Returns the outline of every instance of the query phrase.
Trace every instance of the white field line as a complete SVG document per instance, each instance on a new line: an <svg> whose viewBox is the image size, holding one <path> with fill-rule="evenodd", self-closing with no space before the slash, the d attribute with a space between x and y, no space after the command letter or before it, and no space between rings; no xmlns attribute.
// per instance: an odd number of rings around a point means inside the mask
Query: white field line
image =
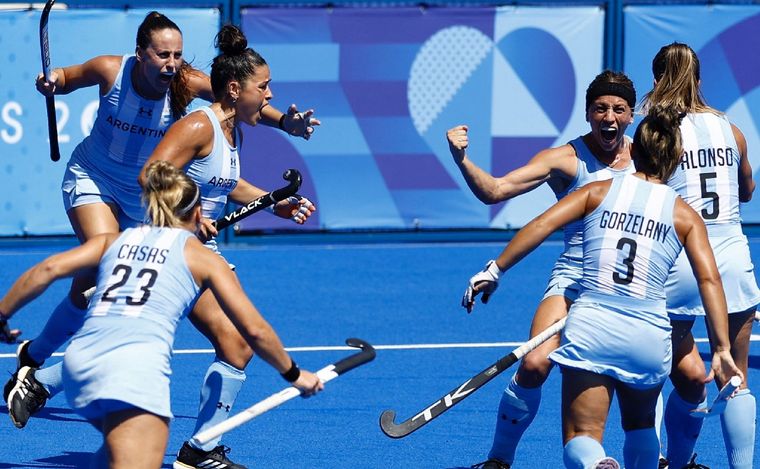
<svg viewBox="0 0 760 469"><path fill-rule="evenodd" d="M372 345L377 350L405 350L438 349L475 348L515 348L521 346L525 342L492 342L490 343L450 343L428 344L409 344L387 345ZM346 346L306 346L302 347L286 347L287 352L313 352L332 351L355 350L357 348ZM175 355L211 354L215 353L214 349L181 349L173 351ZM0 354L0 358L16 358L15 352ZM708 338L695 338L696 343L708 343ZM753 334L750 339L753 342L760 341L760 335ZM63 356L63 353L59 352L52 355L58 357Z"/></svg>

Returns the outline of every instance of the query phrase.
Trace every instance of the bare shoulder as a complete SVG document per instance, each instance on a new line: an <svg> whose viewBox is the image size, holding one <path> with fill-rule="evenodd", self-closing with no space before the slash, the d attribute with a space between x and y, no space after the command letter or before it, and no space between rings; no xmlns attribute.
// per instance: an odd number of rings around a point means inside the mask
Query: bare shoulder
<svg viewBox="0 0 760 469"><path fill-rule="evenodd" d="M704 222L700 215L687 203L679 196L675 200L673 215L673 220L676 231L683 242L683 238L695 228L700 226L702 231L705 231Z"/></svg>
<svg viewBox="0 0 760 469"><path fill-rule="evenodd" d="M102 56L97 56L89 60L82 65L87 72L97 74L107 79L115 80L116 75L117 76L122 64L123 56L113 55L100 55Z"/></svg>
<svg viewBox="0 0 760 469"><path fill-rule="evenodd" d="M741 151L742 148L746 148L746 140L744 135L742 132L735 124L731 123L731 127L733 135Z"/></svg>
<svg viewBox="0 0 760 469"><path fill-rule="evenodd" d="M208 115L203 112L191 112L173 124L170 128L170 132L174 135L180 133L182 138L189 142L198 141L204 141L209 139L213 133L213 126Z"/></svg>
<svg viewBox="0 0 760 469"><path fill-rule="evenodd" d="M206 277L207 267L214 265L214 257L219 258L219 256L214 253L203 245L195 236L187 238L184 248L185 259L191 272L198 283L202 283Z"/></svg>
<svg viewBox="0 0 760 469"><path fill-rule="evenodd" d="M592 210L599 206L608 193L612 183L612 179L606 179L608 180L595 181L587 184L578 189L578 192L585 192L588 198L588 202L587 206Z"/></svg>
<svg viewBox="0 0 760 469"><path fill-rule="evenodd" d="M567 177L574 177L577 169L577 155L574 147L568 143L560 146L547 149L541 151L534 157L542 159L547 166L554 172Z"/></svg>

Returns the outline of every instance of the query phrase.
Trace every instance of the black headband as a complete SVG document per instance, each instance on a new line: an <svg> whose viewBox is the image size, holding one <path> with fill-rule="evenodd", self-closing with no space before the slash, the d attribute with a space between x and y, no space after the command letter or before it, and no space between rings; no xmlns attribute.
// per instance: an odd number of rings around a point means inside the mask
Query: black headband
<svg viewBox="0 0 760 469"><path fill-rule="evenodd" d="M185 206L178 210L177 215L180 217L182 217L192 210L197 204L200 197L200 191L197 185L193 184L195 190L194 195L192 199L189 204Z"/></svg>
<svg viewBox="0 0 760 469"><path fill-rule="evenodd" d="M594 84L587 89L586 94L586 108L587 110L593 101L600 96L610 95L619 97L625 100L630 107L633 108L636 102L636 91L631 87L620 83L600 82Z"/></svg>

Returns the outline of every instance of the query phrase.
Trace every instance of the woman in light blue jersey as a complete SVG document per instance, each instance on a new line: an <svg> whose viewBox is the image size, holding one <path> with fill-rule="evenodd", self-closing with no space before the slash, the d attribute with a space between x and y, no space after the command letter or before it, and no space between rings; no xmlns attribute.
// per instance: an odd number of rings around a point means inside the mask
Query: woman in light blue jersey
<svg viewBox="0 0 760 469"><path fill-rule="evenodd" d="M243 205L262 195L265 191L240 178L239 152L241 140L240 124L256 125L273 96L270 87L270 70L265 60L251 48L241 30L231 25L226 25L219 32L216 41L221 53L214 59L211 69L211 82L215 97L214 102L189 114L171 127L148 161L168 161L178 168L183 168L201 189L201 201L204 219L208 222L222 217L227 200ZM253 351L224 314L213 295L206 293L200 297L190 316L191 321L212 343L216 351L216 357L205 376L195 434L199 433L227 418L246 377L244 370L253 356ZM184 443L174 464L175 469L185 469L198 467L210 458L235 469L244 467L233 463L218 450L222 447L219 437L202 444L193 439ZM275 212L284 217L291 217L298 223L304 223L315 208L306 198L295 199L291 203L277 205ZM217 234L213 226L207 222L204 229L204 237L211 237L207 244L212 250L218 252L213 236Z"/></svg>
<svg viewBox="0 0 760 469"><path fill-rule="evenodd" d="M586 119L590 125L590 131L566 144L539 152L526 164L500 177L490 175L474 164L467 154L468 138L468 126L457 126L448 131L447 135L452 156L473 193L484 203L491 204L506 201L536 188L546 182L559 200L592 181L605 180L634 172L630 154L630 140L624 135L627 128L633 121L633 108L636 102L636 93L632 82L626 75L608 70L596 76L587 89L585 99ZM481 466L485 469L503 469L514 463L516 450L520 439L538 412L541 396L541 388L552 367L548 354L559 346L560 338L558 334L524 357L501 397L492 446L487 459ZM565 248L555 264L544 295L534 315L530 332L531 338L566 315L570 304L577 298L582 271L582 224L577 222L564 227Z"/></svg>
<svg viewBox="0 0 760 469"><path fill-rule="evenodd" d="M0 322L5 323L12 314L41 293L55 280L87 271L96 274L97 282L82 328L76 333L66 351L64 361L64 386L69 405L103 433L103 447L94 456L93 467L130 468L161 468L167 444L170 418L170 384L172 345L177 324L187 313L201 291L210 290L225 304L224 312L234 320L247 344L306 396L322 390L323 385L315 374L297 368L275 332L250 301L223 259L204 247L194 235L201 219L200 190L184 173L165 162L158 162L148 167L144 194L151 225L129 228L121 234L101 234L71 250L52 256L24 273L0 301ZM34 368L21 367L19 379L34 382Z"/></svg>
<svg viewBox="0 0 760 469"><path fill-rule="evenodd" d="M213 98L209 77L184 62L182 33L177 25L163 14L154 11L147 14L137 31L135 54L97 56L83 63L52 70L49 77L39 74L35 81L38 91L44 95L67 94L82 88L98 86L100 98L98 112L91 132L75 149L67 165L62 186L64 204L73 229L81 243L102 233L118 233L120 229L139 224L143 221L143 209L140 203L140 186L135 182L145 162L170 125L184 115L188 105L196 96L211 102ZM68 295L56 309L41 335L33 341L23 343L18 352L21 363L39 366L79 327L87 300L82 294L94 284L94 278L85 275L75 277ZM312 117L312 110L301 113L293 106L284 114L271 107L264 110L263 122L271 126L278 126L289 134L309 138L319 121ZM4 393L7 400L8 387Z"/></svg>
<svg viewBox="0 0 760 469"><path fill-rule="evenodd" d="M696 54L687 44L673 43L660 49L651 64L656 86L645 96L644 107L667 106L685 114L680 127L684 153L674 156L678 164L667 182L704 220L728 301L729 336L733 358L746 377L753 320L760 297L747 240L742 231L739 203L749 201L755 188L744 135L725 115L707 105L700 92L700 64ZM668 437L667 458L671 468L679 468L689 463L703 420L690 418L689 410L706 404L705 369L691 333L694 319L706 313L694 278L690 271L687 259L682 255L677 261L665 286L668 310L673 328L674 368L671 376L675 391L671 393L665 408L664 419ZM736 398L730 400L721 418L724 440L728 455L728 467L735 469L751 469L754 455L756 403L745 380ZM725 382L718 380L716 384L721 387Z"/></svg>
<svg viewBox="0 0 760 469"><path fill-rule="evenodd" d="M673 157L681 154L678 113L670 109L656 107L640 125L634 137L633 156L637 170L635 174L587 185L567 196L520 230L495 261L489 262L486 269L472 277L464 298L464 306L471 309L478 294L489 295L496 289L500 276L559 228L581 218L583 225L583 275L580 295L570 308L561 346L548 357L562 368L562 411L565 465L569 468L620 468L619 463L606 456L601 443L612 396L617 392L625 438L624 456L627 469L652 469L658 465L659 444L654 427L656 402L671 365L670 325L666 310L664 288L670 266L674 265L683 245L693 268L712 330L713 362L710 376L724 382L734 375L741 375L731 356L726 315L726 301L704 224L695 211L662 182L668 179L678 161Z"/></svg>
<svg viewBox="0 0 760 469"><path fill-rule="evenodd" d="M183 116L190 101L197 96L210 101L214 99L209 77L184 62L182 34L178 26L167 17L157 12L150 12L137 30L135 54L122 56L112 55L98 56L82 64L54 69L49 77L38 76L36 82L38 90L45 95L66 94L85 87L99 86L100 104L92 132L75 149L68 163L63 183L64 203L73 228L81 243L103 233L117 233L122 229L141 223L144 217L137 178L147 159L171 124ZM69 293L55 309L41 334L32 341L24 341L17 350L18 364L39 367L81 326L87 301L82 293L93 285L95 280L91 275L83 274L75 276ZM270 106L262 110L262 123L278 126L288 134L308 139L320 121L312 117L314 111L299 112L293 104L285 115ZM17 383L14 375L5 385L4 393L14 425L23 428L36 406L27 409L23 402L11 403L10 392ZM41 370L37 376L51 396L61 390L60 366ZM306 201L295 200L296 205L305 205Z"/></svg>

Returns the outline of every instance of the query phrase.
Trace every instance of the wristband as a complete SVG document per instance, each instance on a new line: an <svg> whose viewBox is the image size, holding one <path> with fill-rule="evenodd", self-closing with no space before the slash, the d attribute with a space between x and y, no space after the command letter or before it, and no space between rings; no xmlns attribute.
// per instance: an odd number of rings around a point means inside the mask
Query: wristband
<svg viewBox="0 0 760 469"><path fill-rule="evenodd" d="M6 326L8 322L8 318L4 315L0 313L0 328L1 328Z"/></svg>
<svg viewBox="0 0 760 469"><path fill-rule="evenodd" d="M283 113L279 120L278 125L279 129L285 131L284 123L286 116L287 115Z"/></svg>
<svg viewBox="0 0 760 469"><path fill-rule="evenodd" d="M292 364L290 368L285 373L281 373L281 375L287 382L292 383L296 381L300 377L301 371L298 367L295 361L291 360Z"/></svg>

